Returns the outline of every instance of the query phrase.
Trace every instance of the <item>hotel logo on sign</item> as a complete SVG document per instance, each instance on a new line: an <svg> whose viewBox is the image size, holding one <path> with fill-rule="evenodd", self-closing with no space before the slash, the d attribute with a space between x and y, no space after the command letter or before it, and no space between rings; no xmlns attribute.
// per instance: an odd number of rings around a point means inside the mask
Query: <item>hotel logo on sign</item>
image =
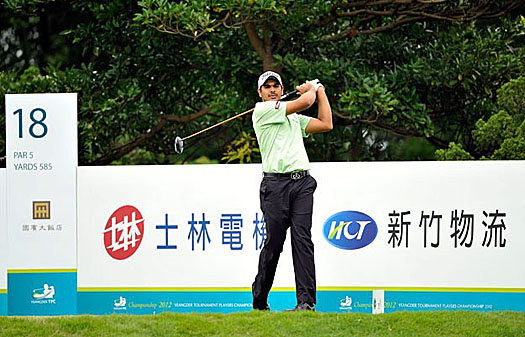
<svg viewBox="0 0 525 337"><path fill-rule="evenodd" d="M50 215L50 201L33 201L33 220L48 220L51 218Z"/></svg>

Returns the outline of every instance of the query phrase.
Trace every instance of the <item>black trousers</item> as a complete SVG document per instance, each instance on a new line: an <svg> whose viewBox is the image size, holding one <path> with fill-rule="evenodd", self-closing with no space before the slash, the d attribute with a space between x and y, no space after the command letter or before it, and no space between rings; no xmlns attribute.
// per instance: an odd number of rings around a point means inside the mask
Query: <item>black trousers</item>
<svg viewBox="0 0 525 337"><path fill-rule="evenodd" d="M264 177L261 183L260 192L261 207L265 219L267 236L260 254L258 268L258 273L252 286L253 300L253 306L257 309L264 309L267 304L267 298L273 283L278 262L286 237L287 229L290 228L291 233L292 253L295 276L297 303L316 304L316 285L314 255L314 247L311 236L313 201L313 194L317 186L315 179L309 175L297 180L285 177Z"/></svg>

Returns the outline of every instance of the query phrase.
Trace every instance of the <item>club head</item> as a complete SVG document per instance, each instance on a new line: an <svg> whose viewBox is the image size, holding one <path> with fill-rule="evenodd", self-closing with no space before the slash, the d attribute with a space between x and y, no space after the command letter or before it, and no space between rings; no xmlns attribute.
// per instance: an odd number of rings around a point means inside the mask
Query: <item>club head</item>
<svg viewBox="0 0 525 337"><path fill-rule="evenodd" d="M183 152L184 146L183 141L180 137L176 137L174 143L174 148L176 153L181 154Z"/></svg>

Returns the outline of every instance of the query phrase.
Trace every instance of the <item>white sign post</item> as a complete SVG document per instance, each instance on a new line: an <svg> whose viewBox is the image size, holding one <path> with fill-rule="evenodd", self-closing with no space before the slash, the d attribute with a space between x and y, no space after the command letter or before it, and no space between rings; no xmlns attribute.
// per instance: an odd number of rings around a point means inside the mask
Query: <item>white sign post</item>
<svg viewBox="0 0 525 337"><path fill-rule="evenodd" d="M42 315L73 314L77 312L76 287L76 179L77 157L77 94L32 94L6 95L7 161L7 215L9 242L8 247L9 258L8 265L8 314L13 315Z"/></svg>
<svg viewBox="0 0 525 337"><path fill-rule="evenodd" d="M373 300L372 313L375 314L383 314L384 312L384 290L382 289L376 289L378 290L373 290Z"/></svg>

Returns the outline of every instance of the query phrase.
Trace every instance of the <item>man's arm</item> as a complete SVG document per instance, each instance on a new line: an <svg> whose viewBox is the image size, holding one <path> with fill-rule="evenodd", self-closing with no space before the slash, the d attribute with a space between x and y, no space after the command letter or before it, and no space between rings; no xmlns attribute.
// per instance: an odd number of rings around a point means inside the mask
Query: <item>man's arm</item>
<svg viewBox="0 0 525 337"><path fill-rule="evenodd" d="M331 109L325 90L324 86L320 86L317 91L318 109L318 118L311 118L305 130L306 133L313 133L329 131L333 129L332 117L332 113Z"/></svg>
<svg viewBox="0 0 525 337"><path fill-rule="evenodd" d="M314 87L311 83L307 82L296 88L301 96L297 99L286 103L286 113L287 115L299 112L307 109L315 102L316 96L316 92Z"/></svg>

